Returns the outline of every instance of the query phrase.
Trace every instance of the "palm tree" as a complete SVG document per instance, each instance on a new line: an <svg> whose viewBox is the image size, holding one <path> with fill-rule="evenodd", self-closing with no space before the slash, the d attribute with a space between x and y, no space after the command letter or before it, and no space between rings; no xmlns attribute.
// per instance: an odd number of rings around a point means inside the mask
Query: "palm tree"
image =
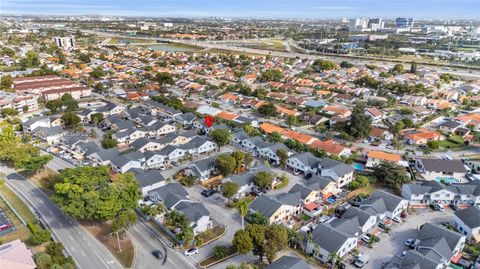
<svg viewBox="0 0 480 269"><path fill-rule="evenodd" d="M244 199L242 200L241 200L236 203L236 207L239 212L239 213L241 217L241 226L243 230L244 228L244 217L247 215L250 203L250 201L245 199Z"/></svg>

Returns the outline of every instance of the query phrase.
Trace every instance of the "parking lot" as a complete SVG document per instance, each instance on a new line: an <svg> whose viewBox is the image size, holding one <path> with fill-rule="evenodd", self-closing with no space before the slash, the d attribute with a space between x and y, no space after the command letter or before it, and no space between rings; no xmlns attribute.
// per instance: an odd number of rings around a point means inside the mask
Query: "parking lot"
<svg viewBox="0 0 480 269"><path fill-rule="evenodd" d="M15 228L11 221L8 217L3 211L4 210L0 208L0 236L2 236L11 232L15 231Z"/></svg>
<svg viewBox="0 0 480 269"><path fill-rule="evenodd" d="M365 246L359 247L360 252L369 256L369 262L362 268L371 269L387 268L401 259L395 257L409 248L404 245L405 241L410 238L416 238L420 226L426 223L431 223L438 224L442 222L446 222L451 221L453 214L452 210L448 209L444 212L433 211L429 209L424 208L420 209L415 209L415 213L409 214L407 218L403 219L403 223L393 223L391 227L391 234L389 235L382 233L379 235L380 241L374 244L372 248L369 248ZM356 268L352 265L348 264L346 268Z"/></svg>

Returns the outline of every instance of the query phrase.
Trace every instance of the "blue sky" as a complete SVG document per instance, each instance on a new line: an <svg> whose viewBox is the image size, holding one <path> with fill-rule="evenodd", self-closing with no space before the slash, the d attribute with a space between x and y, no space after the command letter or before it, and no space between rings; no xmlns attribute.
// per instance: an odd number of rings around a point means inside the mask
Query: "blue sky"
<svg viewBox="0 0 480 269"><path fill-rule="evenodd" d="M196 0L66 0L0 0L0 14L54 14L69 15L92 14L115 15L174 17L208 17L212 16L266 18L316 18L373 17L394 18L400 16L405 16L417 18L480 18L480 0L328 0Z"/></svg>

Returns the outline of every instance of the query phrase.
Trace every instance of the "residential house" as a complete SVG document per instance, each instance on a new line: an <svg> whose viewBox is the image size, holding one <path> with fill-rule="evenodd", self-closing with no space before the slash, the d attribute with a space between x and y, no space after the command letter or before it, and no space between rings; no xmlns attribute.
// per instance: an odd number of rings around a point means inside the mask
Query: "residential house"
<svg viewBox="0 0 480 269"><path fill-rule="evenodd" d="M476 180L466 183L459 183L447 185L443 183L434 180L430 181L424 181L417 183L404 184L402 187L402 197L410 201L411 206L424 206L433 203L437 203L447 205L451 204L464 205L475 205L480 204L480 181Z"/></svg>
<svg viewBox="0 0 480 269"><path fill-rule="evenodd" d="M313 253L316 248L320 250L316 252L315 258L323 262L328 262L334 253L338 257L343 257L357 246L357 235L346 232L342 229L336 229L329 223L319 223L312 232L312 241L307 243L307 253ZM351 226L357 227L359 226L353 222Z"/></svg>
<svg viewBox="0 0 480 269"><path fill-rule="evenodd" d="M110 164L112 168L113 171L120 173L125 173L129 170L133 168L142 168L142 162L134 158L131 158L125 155L114 156L110 161Z"/></svg>
<svg viewBox="0 0 480 269"><path fill-rule="evenodd" d="M193 171L194 175L196 175L199 181L204 181L212 177L213 173L217 170L216 163L216 157L214 156L212 157L211 157L196 161L191 164L190 167Z"/></svg>
<svg viewBox="0 0 480 269"><path fill-rule="evenodd" d="M377 123L381 122L383 118L383 114L382 111L377 108L373 107L372 107L365 109L365 114L371 118L372 119L372 123Z"/></svg>
<svg viewBox="0 0 480 269"><path fill-rule="evenodd" d="M468 171L463 163L459 160L434 159L428 158L420 158L415 161L415 168L421 175L425 180L440 180L444 178L453 178L460 182L465 176Z"/></svg>
<svg viewBox="0 0 480 269"><path fill-rule="evenodd" d="M387 192L382 190L376 190L372 195L362 202L359 208L363 211L370 214L375 215L381 220L386 217L392 219L400 215L404 211L408 208L409 204L409 200L403 198Z"/></svg>
<svg viewBox="0 0 480 269"><path fill-rule="evenodd" d="M350 183L353 179L353 174L354 168L351 166L335 160L327 158L322 158L318 164L318 174L323 177L330 177L336 182L338 187L340 188Z"/></svg>
<svg viewBox="0 0 480 269"><path fill-rule="evenodd" d="M320 162L320 158L316 157L312 154L308 152L303 152L305 153L300 153L294 154L288 158L287 162L287 166L292 169L295 173L300 172L306 174L317 174L318 168L318 163Z"/></svg>
<svg viewBox="0 0 480 269"><path fill-rule="evenodd" d="M371 150L373 151L369 151L367 157L368 157L366 165L366 167L371 168L372 168L378 165L383 161L392 162L398 164L399 164L401 160L401 156L397 154L388 153L381 151L375 151Z"/></svg>
<svg viewBox="0 0 480 269"><path fill-rule="evenodd" d="M283 204L279 201L273 197L271 197L265 194L261 194L251 203L250 208L250 213L259 212L268 219L268 224L275 224L273 223L280 224L285 223L293 217L292 212L295 212L296 207L288 204Z"/></svg>
<svg viewBox="0 0 480 269"><path fill-rule="evenodd" d="M138 169L134 168L127 171L134 173L136 179L139 183L139 186L142 193L142 196L146 197L150 191L154 190L161 187L165 186L166 183L164 178L160 171L156 170L150 170L146 171L142 169Z"/></svg>
<svg viewBox="0 0 480 269"><path fill-rule="evenodd" d="M459 211L454 212L453 224L458 231L467 237L467 239L471 239L477 242L480 242L480 208L475 206L470 207Z"/></svg>

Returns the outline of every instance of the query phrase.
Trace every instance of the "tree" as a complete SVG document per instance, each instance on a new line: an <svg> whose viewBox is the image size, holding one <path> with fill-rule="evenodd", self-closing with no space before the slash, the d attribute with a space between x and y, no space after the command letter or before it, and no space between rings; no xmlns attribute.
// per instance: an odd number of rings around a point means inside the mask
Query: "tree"
<svg viewBox="0 0 480 269"><path fill-rule="evenodd" d="M438 141L429 141L428 140L427 145L430 149L438 149L440 144L439 143Z"/></svg>
<svg viewBox="0 0 480 269"><path fill-rule="evenodd" d="M64 105L67 107L67 111L72 111L78 108L78 102L74 99L70 93L66 93L62 95L61 100L62 100Z"/></svg>
<svg viewBox="0 0 480 269"><path fill-rule="evenodd" d="M409 183L410 179L406 172L405 168L395 163L391 162L382 162L374 168L374 174L377 179L391 185L396 188L400 188L402 184Z"/></svg>
<svg viewBox="0 0 480 269"><path fill-rule="evenodd" d="M2 117L10 116L14 116L18 115L18 111L12 108L4 108L0 110L0 113Z"/></svg>
<svg viewBox="0 0 480 269"><path fill-rule="evenodd" d="M258 108L258 112L268 117L274 117L278 115L277 109L274 103L269 102L269 103L264 104L262 105Z"/></svg>
<svg viewBox="0 0 480 269"><path fill-rule="evenodd" d="M348 184L348 189L350 190L354 190L362 188L366 188L366 187L370 186L370 182L367 176L357 175L355 179L356 180L354 180Z"/></svg>
<svg viewBox="0 0 480 269"><path fill-rule="evenodd" d="M275 143L279 143L283 141L281 134L275 131L273 132L272 133L268 135L267 139L271 142Z"/></svg>
<svg viewBox="0 0 480 269"><path fill-rule="evenodd" d="M80 125L80 117L75 114L77 113L71 112L66 112L62 115L62 119L64 122L66 127L72 128L73 129L77 129Z"/></svg>
<svg viewBox="0 0 480 269"><path fill-rule="evenodd" d="M258 187L264 190L265 190L271 187L272 184L274 179L274 176L270 173L263 171L262 171L255 174L254 179L254 184Z"/></svg>
<svg viewBox="0 0 480 269"><path fill-rule="evenodd" d="M50 255L46 253L37 253L35 256L35 262L38 267L38 269L48 269L49 267L52 263L52 259Z"/></svg>
<svg viewBox="0 0 480 269"><path fill-rule="evenodd" d="M138 220L137 215L133 210L134 209L129 209L120 212L117 217L113 220L112 225L112 233L115 233L117 237L118 247L120 252L122 251L121 249L121 245L119 239L119 234L120 232L124 232L130 227L134 225Z"/></svg>
<svg viewBox="0 0 480 269"><path fill-rule="evenodd" d="M282 72L280 70L274 69L269 69L261 73L261 81L275 81L277 82L281 80L283 76Z"/></svg>
<svg viewBox="0 0 480 269"><path fill-rule="evenodd" d="M89 63L91 61L89 56L90 55L86 54L83 53L79 55L78 58L81 61L85 63Z"/></svg>
<svg viewBox="0 0 480 269"><path fill-rule="evenodd" d="M38 175L38 170L45 167L46 164L52 160L52 156L50 155L41 155L37 156L33 156L29 158L23 160L15 164L16 169L23 169L23 170L36 172Z"/></svg>
<svg viewBox="0 0 480 269"><path fill-rule="evenodd" d="M155 77L155 81L159 83L161 85L167 84L169 85L173 85L174 83L174 81L171 74L170 73L162 72L161 73L157 73Z"/></svg>
<svg viewBox="0 0 480 269"><path fill-rule="evenodd" d="M257 212L252 213L249 218L249 223L252 224L267 225L269 221L268 220L261 212L255 211Z"/></svg>
<svg viewBox="0 0 480 269"><path fill-rule="evenodd" d="M242 229L235 232L234 237L232 243L234 245L238 252L245 255L246 254L252 250L253 246L252 237L251 239L250 235L248 231Z"/></svg>
<svg viewBox="0 0 480 269"><path fill-rule="evenodd" d="M107 149L115 147L118 145L118 141L112 137L113 133L111 130L104 133L102 143L101 141L102 148Z"/></svg>
<svg viewBox="0 0 480 269"><path fill-rule="evenodd" d="M349 61L343 61L340 63L340 67L345 68L350 68L355 66L353 64L348 62Z"/></svg>
<svg viewBox="0 0 480 269"><path fill-rule="evenodd" d="M98 67L92 70L89 74L90 77L94 79L104 77L106 74L103 70L102 66L98 66Z"/></svg>
<svg viewBox="0 0 480 269"><path fill-rule="evenodd" d="M222 185L222 195L228 199L230 200L238 191L239 190L239 186L235 183L230 181L223 184Z"/></svg>
<svg viewBox="0 0 480 269"><path fill-rule="evenodd" d="M351 119L350 120L349 130L350 135L358 139L369 137L368 136L372 128L372 121L371 117L365 114L365 104L362 102L358 102L355 106L352 111Z"/></svg>
<svg viewBox="0 0 480 269"><path fill-rule="evenodd" d="M337 69L337 64L336 64L333 62L325 60L318 59L313 63L312 67L316 72L320 72L328 70Z"/></svg>
<svg viewBox="0 0 480 269"><path fill-rule="evenodd" d="M61 109L64 104L62 100L60 99L54 99L46 102L45 107L51 111L52 113L56 113Z"/></svg>
<svg viewBox="0 0 480 269"><path fill-rule="evenodd" d="M59 181L54 186L54 193L52 200L68 215L76 219L87 220L112 220L121 212L125 210L136 208L138 200L141 198L139 186L132 173L120 174L113 182L110 176L110 169L106 166L98 166L94 167L88 166L84 166L64 170L59 177Z"/></svg>
<svg viewBox="0 0 480 269"><path fill-rule="evenodd" d="M230 174L234 171L236 166L236 162L234 158L228 154L221 154L217 156L216 163L217 168L222 175L225 176L229 175Z"/></svg>
<svg viewBox="0 0 480 269"><path fill-rule="evenodd" d="M239 212L239 214L241 218L241 226L243 230L244 228L244 219L248 213L249 206L251 202L250 201L246 199L242 199L237 202L235 206Z"/></svg>
<svg viewBox="0 0 480 269"><path fill-rule="evenodd" d="M20 66L24 69L38 66L40 63L37 53L34 51L31 50L27 52L25 57L20 60Z"/></svg>
<svg viewBox="0 0 480 269"><path fill-rule="evenodd" d="M227 145L230 141L232 136L229 130L224 128L219 128L221 129L215 129L209 132L209 136L216 142L219 147L221 147Z"/></svg>
<svg viewBox="0 0 480 269"><path fill-rule="evenodd" d="M276 152L276 154L279 158L280 166L284 168L285 167L289 156L287 150L283 149L278 149Z"/></svg>
<svg viewBox="0 0 480 269"><path fill-rule="evenodd" d="M392 73L397 74L403 73L404 71L404 66L401 64L395 64L393 68L392 69Z"/></svg>
<svg viewBox="0 0 480 269"><path fill-rule="evenodd" d="M418 66L416 62L412 62L411 65L410 69L410 73L415 74L417 73L417 66Z"/></svg>
<svg viewBox="0 0 480 269"><path fill-rule="evenodd" d="M11 75L3 75L1 78L0 85L0 89L4 90L5 89L11 89L11 88L13 84L13 80Z"/></svg>
<svg viewBox="0 0 480 269"><path fill-rule="evenodd" d="M18 138L15 133L14 129L12 125L7 125L7 126L0 130L0 143L13 143L18 141Z"/></svg>
<svg viewBox="0 0 480 269"><path fill-rule="evenodd" d="M99 112L97 113L95 113L91 115L91 121L96 125L104 120L104 118L103 113Z"/></svg>
<svg viewBox="0 0 480 269"><path fill-rule="evenodd" d="M265 238L267 242L265 250L266 250L266 256L270 263L274 260L278 252L284 249L288 246L288 233L286 227L281 225L275 224L269 226L268 229L265 229Z"/></svg>
<svg viewBox="0 0 480 269"><path fill-rule="evenodd" d="M231 155L235 160L236 165L235 169L236 173L238 173L240 172L242 167L245 163L245 159L246 153L242 151L236 151L231 154Z"/></svg>
<svg viewBox="0 0 480 269"><path fill-rule="evenodd" d="M287 119L285 120L287 124L289 127L290 129L292 125L296 125L297 123L297 117L293 115L289 115L285 118Z"/></svg>
<svg viewBox="0 0 480 269"><path fill-rule="evenodd" d="M218 245L214 247L214 253L217 257L221 259L226 257L228 254L228 248L225 246L220 246Z"/></svg>

